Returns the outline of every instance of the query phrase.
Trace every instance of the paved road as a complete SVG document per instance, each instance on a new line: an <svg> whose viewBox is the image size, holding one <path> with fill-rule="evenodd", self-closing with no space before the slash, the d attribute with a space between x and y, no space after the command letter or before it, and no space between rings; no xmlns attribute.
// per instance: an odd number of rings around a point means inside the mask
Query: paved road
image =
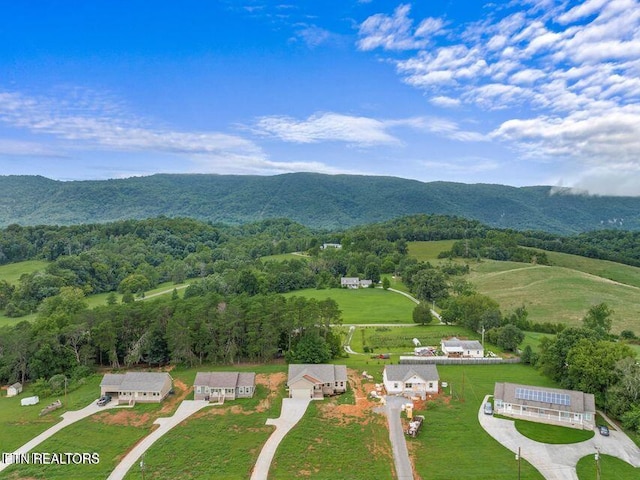
<svg viewBox="0 0 640 480"><path fill-rule="evenodd" d="M106 480L119 480L123 478L129 470L138 460L157 440L174 427L190 416L206 406L213 405L207 401L184 400L180 405L172 417L158 418L154 423L160 425L159 427L140 441L122 460L116 467Z"/></svg>
<svg viewBox="0 0 640 480"><path fill-rule="evenodd" d="M61 415L63 420L54 425L13 452L16 455L25 454L50 437L67 426L87 417L106 409L118 407L117 402L112 402L106 406L98 407L95 401L81 410L69 411L66 412ZM0 462L0 472L6 468L12 464ZM130 408L125 406L120 408Z"/></svg>
<svg viewBox="0 0 640 480"><path fill-rule="evenodd" d="M401 419L401 405L409 401L403 397L385 396L385 406L376 411L386 414L388 422L389 436L392 448L397 480L413 480L413 473L411 464L408 453L405 436L402 426Z"/></svg>
<svg viewBox="0 0 640 480"><path fill-rule="evenodd" d="M546 444L534 441L524 436L517 431L512 420L499 419L483 413L483 406L491 395L487 395L480 406L478 413L478 419L482 427L493 437L514 453L521 449L521 456L534 466L547 480L578 480L576 472L576 464L582 458L588 455L593 455L598 451L605 454L617 457L636 467L640 467L640 450L623 432L611 430L610 437L604 437L596 433L593 438L581 443L566 445L556 445Z"/></svg>
<svg viewBox="0 0 640 480"><path fill-rule="evenodd" d="M263 447L254 468L251 476L251 480L267 480L270 466L278 446L284 437L303 416L312 399L299 399L285 398L282 402L281 413L280 417L276 419L268 419L266 425L273 425L277 428L271 435Z"/></svg>

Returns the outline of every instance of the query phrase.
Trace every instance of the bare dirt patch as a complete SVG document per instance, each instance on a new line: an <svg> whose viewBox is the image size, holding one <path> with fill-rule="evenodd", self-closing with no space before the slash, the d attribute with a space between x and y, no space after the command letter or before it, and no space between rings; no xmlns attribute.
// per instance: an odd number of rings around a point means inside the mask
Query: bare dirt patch
<svg viewBox="0 0 640 480"><path fill-rule="evenodd" d="M92 421L110 425L119 425L139 427L147 426L155 420L155 416L153 416L149 413L140 413L130 410L126 410L122 409L113 414L106 412L91 416Z"/></svg>
<svg viewBox="0 0 640 480"><path fill-rule="evenodd" d="M374 384L369 382L365 382L360 374L356 370L348 369L348 377L349 385L353 392L354 396L355 404L338 404L338 397L329 402L324 402L318 406L324 417L335 419L341 424L348 424L353 422L368 423L371 419L372 409L380 405L378 402L369 398L368 391L374 390Z"/></svg>
<svg viewBox="0 0 640 480"><path fill-rule="evenodd" d="M167 414L175 410L180 403L189 395L193 388L186 385L185 383L178 379L174 379L173 383L173 387L175 394L167 396L163 402L163 406L159 411L160 414Z"/></svg>

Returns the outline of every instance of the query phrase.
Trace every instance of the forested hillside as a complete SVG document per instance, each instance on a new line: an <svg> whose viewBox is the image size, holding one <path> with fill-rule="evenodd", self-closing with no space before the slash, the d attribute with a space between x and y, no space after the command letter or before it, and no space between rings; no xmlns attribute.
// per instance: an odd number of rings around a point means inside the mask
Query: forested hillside
<svg viewBox="0 0 640 480"><path fill-rule="evenodd" d="M425 183L393 177L381 177L297 173L273 176L163 175L113 180L61 182L34 176L0 176L0 226L50 224L65 225L158 217L187 217L217 223L238 224L273 218L288 218L309 227L332 229L374 223L417 213L454 215L477 220L494 227L524 230L530 229L569 234L604 228L640 230L640 198L622 197L599 197L561 193L552 194L551 187L513 187L483 184L472 185L443 182Z"/></svg>

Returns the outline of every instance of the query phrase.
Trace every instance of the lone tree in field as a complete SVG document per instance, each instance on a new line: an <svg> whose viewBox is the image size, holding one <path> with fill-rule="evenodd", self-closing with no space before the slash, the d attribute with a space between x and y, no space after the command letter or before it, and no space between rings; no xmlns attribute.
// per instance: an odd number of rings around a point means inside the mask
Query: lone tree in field
<svg viewBox="0 0 640 480"><path fill-rule="evenodd" d="M413 321L421 325L427 325L433 321L433 316L429 307L427 303L420 303L414 308L412 316L413 316Z"/></svg>

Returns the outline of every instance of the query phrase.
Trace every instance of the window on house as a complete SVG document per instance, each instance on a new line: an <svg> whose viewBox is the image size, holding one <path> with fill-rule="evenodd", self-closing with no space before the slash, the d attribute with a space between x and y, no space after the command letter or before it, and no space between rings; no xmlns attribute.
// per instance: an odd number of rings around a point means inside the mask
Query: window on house
<svg viewBox="0 0 640 480"><path fill-rule="evenodd" d="M409 389L412 388L413 384L412 386L412 383L405 383L405 388Z"/></svg>
<svg viewBox="0 0 640 480"><path fill-rule="evenodd" d="M430 389L434 388L433 387L433 382L429 382L428 387Z"/></svg>
<svg viewBox="0 0 640 480"><path fill-rule="evenodd" d="M399 388L398 383L394 383L393 386L394 390L395 389Z"/></svg>

